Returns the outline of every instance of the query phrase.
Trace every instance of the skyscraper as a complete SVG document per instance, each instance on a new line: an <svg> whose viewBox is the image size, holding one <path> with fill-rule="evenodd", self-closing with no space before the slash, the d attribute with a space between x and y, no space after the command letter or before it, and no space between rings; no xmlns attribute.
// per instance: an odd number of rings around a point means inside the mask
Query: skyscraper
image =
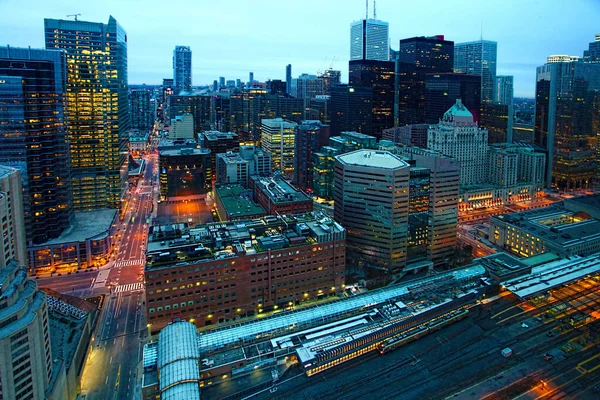
<svg viewBox="0 0 600 400"><path fill-rule="evenodd" d="M294 161L295 141L296 129L297 123L288 121L279 118L262 120L261 144L263 151L271 157L273 170L278 170L289 178L292 178L295 168Z"/></svg>
<svg viewBox="0 0 600 400"><path fill-rule="evenodd" d="M221 89L226 87L225 77L219 77L219 88L221 88Z"/></svg>
<svg viewBox="0 0 600 400"><path fill-rule="evenodd" d="M23 195L21 203L12 207L23 206L27 242L38 244L59 236L68 227L73 215L73 203L71 187L70 159L65 125L64 101L65 87L66 55L64 51L23 48L0 47L0 128L0 163L20 169L23 182Z"/></svg>
<svg viewBox="0 0 600 400"><path fill-rule="evenodd" d="M586 63L600 63L600 34L596 34L595 37L594 42L590 42L588 50L584 50L583 61Z"/></svg>
<svg viewBox="0 0 600 400"><path fill-rule="evenodd" d="M327 145L330 134L330 126L324 124L317 120L304 120L296 128L295 148L294 155L294 182L298 187L304 191L312 191L313 187L313 164L314 154L323 146Z"/></svg>
<svg viewBox="0 0 600 400"><path fill-rule="evenodd" d="M331 90L330 110L331 116L331 135L335 136L347 131L354 131L369 135L372 133L372 108L373 96L372 89L368 87L358 87L347 85L336 85Z"/></svg>
<svg viewBox="0 0 600 400"><path fill-rule="evenodd" d="M291 92L292 71L292 65L290 64L289 63L286 67L286 90L288 94Z"/></svg>
<svg viewBox="0 0 600 400"><path fill-rule="evenodd" d="M22 184L23 180L19 169L4 166L0 166L0 218L3 222L2 229L2 235L0 239L1 248L0 253L0 270L12 260L16 260L19 266L23 267L27 266L27 257L26 234L23 194Z"/></svg>
<svg viewBox="0 0 600 400"><path fill-rule="evenodd" d="M426 73L425 84L425 124L437 124L447 110L455 104L457 99L461 99L464 106L473 114L476 121L479 120L479 116L481 103L481 80L479 76L466 74L448 73Z"/></svg>
<svg viewBox="0 0 600 400"><path fill-rule="evenodd" d="M174 85L175 95L182 91L190 91L192 84L192 52L189 46L176 46L173 55L173 69Z"/></svg>
<svg viewBox="0 0 600 400"><path fill-rule="evenodd" d="M327 69L316 76L323 81L324 90L324 94L329 95L332 87L336 85L341 83L341 71L331 69Z"/></svg>
<svg viewBox="0 0 600 400"><path fill-rule="evenodd" d="M249 72L249 78L248 87L253 87L254 85L254 74L253 72Z"/></svg>
<svg viewBox="0 0 600 400"><path fill-rule="evenodd" d="M347 229L347 253L348 267L352 269L362 269L386 273L399 273L406 264L407 229L409 197L409 164L396 155L384 151L358 150L337 156L335 165L334 212L335 220Z"/></svg>
<svg viewBox="0 0 600 400"><path fill-rule="evenodd" d="M350 28L350 60L370 60L389 61L389 23L375 19L370 19L366 14L366 18L361 20L352 22Z"/></svg>
<svg viewBox="0 0 600 400"><path fill-rule="evenodd" d="M482 104L491 103L495 100L494 91L496 83L497 42L485 40L472 41L474 42L456 43L454 46L454 72L472 74L481 76L481 86Z"/></svg>
<svg viewBox="0 0 600 400"><path fill-rule="evenodd" d="M545 149L547 155L546 186L565 191L587 189L598 176L599 161L598 148L598 127L600 123L600 64L574 61L578 58L566 58L565 61L549 62L537 68L534 144Z"/></svg>
<svg viewBox="0 0 600 400"><path fill-rule="evenodd" d="M301 74L298 78L292 79L290 95L297 98L304 98L308 99L313 98L318 95L324 95L324 87L323 80L315 75L305 74Z"/></svg>
<svg viewBox="0 0 600 400"><path fill-rule="evenodd" d="M400 40L399 57L397 63L397 110L398 126L425 123L425 105L426 73L452 73L454 52L454 42L445 40L443 34L431 37L415 37Z"/></svg>
<svg viewBox="0 0 600 400"><path fill-rule="evenodd" d="M487 167L488 131L479 128L472 115L459 99L445 114L439 124L430 126L428 133L427 147L446 156L452 157L460 162L460 186L470 186L485 183L487 178Z"/></svg>
<svg viewBox="0 0 600 400"><path fill-rule="evenodd" d="M496 83L495 94L496 92L495 101L500 104L504 104L508 105L513 103L513 95L514 91L513 89L514 81L514 77L512 76L497 75L496 79Z"/></svg>
<svg viewBox="0 0 600 400"><path fill-rule="evenodd" d="M130 125L131 129L148 130L152 128L156 118L156 101L150 90L144 87L140 89L134 89L129 92L130 118Z"/></svg>
<svg viewBox="0 0 600 400"><path fill-rule="evenodd" d="M356 87L368 87L372 89L372 129L371 134L381 140L383 130L394 126L395 66L394 62L387 61L365 60L351 60L349 63L349 84Z"/></svg>
<svg viewBox="0 0 600 400"><path fill-rule="evenodd" d="M119 208L128 172L127 157L129 118L127 67L127 34L111 15L107 24L79 21L45 19L45 40L47 49L64 49L67 55L66 122L69 134L73 197L74 209L87 210L102 208Z"/></svg>

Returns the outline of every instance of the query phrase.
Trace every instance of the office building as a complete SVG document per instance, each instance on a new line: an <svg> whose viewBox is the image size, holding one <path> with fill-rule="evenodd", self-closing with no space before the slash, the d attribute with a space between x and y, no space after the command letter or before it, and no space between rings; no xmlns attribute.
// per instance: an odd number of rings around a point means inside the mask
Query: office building
<svg viewBox="0 0 600 400"><path fill-rule="evenodd" d="M271 157L272 166L275 171L279 171L284 175L291 178L294 172L294 158L296 129L297 125L295 122L287 121L279 118L273 119L262 119L261 148Z"/></svg>
<svg viewBox="0 0 600 400"><path fill-rule="evenodd" d="M345 276L345 229L323 214L269 217L260 219L210 224L192 230L184 224L149 227L148 260L145 266L146 296L148 308L148 321L151 331L155 332L167 325L175 316L184 319L193 318L197 327L208 326L262 313L339 293L343 288ZM181 281L192 282L195 289L174 289L167 297L164 292L164 281L176 275ZM278 269L273 272L271 265L276 259ZM219 281L210 274L219 272ZM174 242L167 246L166 240Z"/></svg>
<svg viewBox="0 0 600 400"><path fill-rule="evenodd" d="M508 143L512 142L512 121L511 117L512 111L512 106L498 103L485 103L481 105L481 112L479 122L480 126L488 131L488 144L501 143Z"/></svg>
<svg viewBox="0 0 600 400"><path fill-rule="evenodd" d="M514 77L512 76L497 75L496 79L496 83L495 94L496 92L495 102L508 105L513 103L514 89Z"/></svg>
<svg viewBox="0 0 600 400"><path fill-rule="evenodd" d="M226 84L225 77L219 77L219 81L218 85L219 89L223 89L226 88Z"/></svg>
<svg viewBox="0 0 600 400"><path fill-rule="evenodd" d="M258 204L264 208L269 215L287 215L310 212L313 208L313 203L312 198L294 186L280 174L276 173L268 177L252 176L249 179L249 188L253 190L254 199Z"/></svg>
<svg viewBox="0 0 600 400"><path fill-rule="evenodd" d="M394 126L395 64L389 61L359 60L351 60L349 63L349 85L356 87L366 87L372 89L372 126L371 134L379 139L382 137L383 130Z"/></svg>
<svg viewBox="0 0 600 400"><path fill-rule="evenodd" d="M481 78L481 104L490 103L495 102L496 71L497 49L497 42L485 40L472 41L474 42L456 43L454 46L454 72L459 73L463 73L480 76Z"/></svg>
<svg viewBox="0 0 600 400"><path fill-rule="evenodd" d="M171 119L186 114L191 114L193 118L193 132L197 134L202 131L211 129L212 115L213 96L205 95L172 95L169 100L169 114Z"/></svg>
<svg viewBox="0 0 600 400"><path fill-rule="evenodd" d="M537 69L534 143L546 150L547 157L546 186L563 191L574 191L589 188L598 176L599 158L597 147L597 140L600 109L600 64L586 63L579 61L557 61L547 63Z"/></svg>
<svg viewBox="0 0 600 400"><path fill-rule="evenodd" d="M260 148L255 146L240 146L239 153L231 151L216 155L216 183L224 184L235 183L240 184L245 187L248 187L248 179L250 175L267 176L272 173L270 156Z"/></svg>
<svg viewBox="0 0 600 400"><path fill-rule="evenodd" d="M347 241L348 266L354 269L387 274L400 274L408 261L406 257L409 195L409 164L397 156L385 151L359 150L337 156L335 168L334 209L335 220L348 230Z"/></svg>
<svg viewBox="0 0 600 400"><path fill-rule="evenodd" d="M239 184L216 184L214 188L216 209L220 221L230 221L254 219L266 216L267 214L263 207L253 201L253 191Z"/></svg>
<svg viewBox="0 0 600 400"><path fill-rule="evenodd" d="M230 132L206 131L199 134L199 141L201 148L210 150L211 166L211 170L214 174L217 168L216 159L217 155L230 152L238 152L240 140L237 134Z"/></svg>
<svg viewBox="0 0 600 400"><path fill-rule="evenodd" d="M292 65L290 64L289 63L286 67L286 93L290 94L291 90L292 72Z"/></svg>
<svg viewBox="0 0 600 400"><path fill-rule="evenodd" d="M308 108L305 112L305 118L311 120L318 120L325 124L331 124L330 104L331 100L331 95L321 95L309 100Z"/></svg>
<svg viewBox="0 0 600 400"><path fill-rule="evenodd" d="M305 74L301 74L298 78L292 79L291 84L291 88L290 92L291 96L298 98L308 99L313 98L318 95L324 95L324 85L323 80L315 75Z"/></svg>
<svg viewBox="0 0 600 400"><path fill-rule="evenodd" d="M583 61L586 63L600 63L600 34L596 34L594 41L589 44L588 50L584 50Z"/></svg>
<svg viewBox="0 0 600 400"><path fill-rule="evenodd" d="M1 242L3 251L0 251L0 270L12 260L16 260L20 267L27 267L27 261L26 230L21 172L19 169L5 166L0 166L0 217L3 222L2 229L2 238Z"/></svg>
<svg viewBox="0 0 600 400"><path fill-rule="evenodd" d="M294 164L293 181L301 190L312 192L313 182L313 162L314 154L323 146L328 144L330 133L330 126L324 124L317 120L303 120L296 128L295 148L294 155L295 159Z"/></svg>
<svg viewBox="0 0 600 400"><path fill-rule="evenodd" d="M19 169L23 185L18 204L13 203L13 207L19 207L24 216L26 239L16 245L20 247L32 243L38 244L57 237L68 228L73 216L73 203L71 187L70 157L65 124L64 103L66 58L64 51L52 50L0 47L0 97L1 128L0 143L0 164ZM21 253L18 261L27 264Z"/></svg>
<svg viewBox="0 0 600 400"><path fill-rule="evenodd" d="M128 175L127 152L127 144L129 125L126 32L111 15L107 24L80 21L45 19L45 40L47 49L64 49L67 55L66 98L66 124L68 129L73 203L76 210L91 210L103 208L120 208L125 185Z"/></svg>
<svg viewBox="0 0 600 400"><path fill-rule="evenodd" d="M425 80L425 124L437 124L447 110L455 104L457 99L461 99L463 105L473 114L475 122L480 120L481 98L481 77L474 75L447 72L445 73L427 73Z"/></svg>
<svg viewBox="0 0 600 400"><path fill-rule="evenodd" d="M331 120L331 134L335 136L347 131L354 131L369 135L372 133L372 112L373 96L372 89L367 87L357 87L349 85L336 85L331 90L330 108Z"/></svg>
<svg viewBox="0 0 600 400"><path fill-rule="evenodd" d="M206 149L190 148L180 148L182 149L164 150L159 151L159 169L160 191L162 200L177 200L203 198L212 188L212 177L211 156L210 151Z"/></svg>
<svg viewBox="0 0 600 400"><path fill-rule="evenodd" d="M352 22L350 26L350 60L368 60L389 61L389 23L375 19L370 19L367 14L365 19Z"/></svg>
<svg viewBox="0 0 600 400"><path fill-rule="evenodd" d="M249 76L248 87L250 88L254 87L255 80L254 79L254 74L253 72L249 72Z"/></svg>
<svg viewBox="0 0 600 400"><path fill-rule="evenodd" d="M271 80L267 81L267 90L268 88L270 94L286 94L287 92L286 82L277 79L275 80Z"/></svg>
<svg viewBox="0 0 600 400"><path fill-rule="evenodd" d="M490 217L490 241L508 252L522 256L527 256L545 253L553 253L561 257L582 256L590 255L600 251L600 211L598 195L590 195L565 200L564 203L555 204L550 207L509 214L502 214Z"/></svg>
<svg viewBox="0 0 600 400"><path fill-rule="evenodd" d="M151 130L156 119L156 107L157 109L156 101L151 91L151 90L144 88L140 89L133 89L129 91L130 129L147 130Z"/></svg>
<svg viewBox="0 0 600 400"><path fill-rule="evenodd" d="M427 148L427 140L429 125L427 124L412 124L403 126L395 127L384 130L382 136L382 140L387 140L398 145L409 146L417 146L423 148Z"/></svg>
<svg viewBox="0 0 600 400"><path fill-rule="evenodd" d="M317 77L323 81L324 95L329 95L332 87L341 83L341 71L329 68L324 71L317 74Z"/></svg>
<svg viewBox="0 0 600 400"><path fill-rule="evenodd" d="M162 97L157 109L157 115L160 121L160 122L168 124L170 118L169 107L169 101L170 97L174 94L174 80L169 78L164 78L162 86Z"/></svg>
<svg viewBox="0 0 600 400"><path fill-rule="evenodd" d="M192 87L192 52L190 46L176 46L173 55L173 84L174 94L178 95L183 91L190 91Z"/></svg>
<svg viewBox="0 0 600 400"><path fill-rule="evenodd" d="M175 139L196 139L196 133L194 130L194 119L192 114L186 113L185 114L176 116L171 121L169 135L170 138Z"/></svg>
<svg viewBox="0 0 600 400"><path fill-rule="evenodd" d="M397 117L399 126L425 123L425 107L426 73L452 73L454 58L454 42L445 40L443 34L431 37L415 37L400 40L399 57L397 61Z"/></svg>
<svg viewBox="0 0 600 400"><path fill-rule="evenodd" d="M447 111L437 125L431 125L428 131L427 148L460 161L460 186L468 186L485 183L487 175L487 148L488 134L486 130L480 129L474 121L473 116L459 98L454 106Z"/></svg>

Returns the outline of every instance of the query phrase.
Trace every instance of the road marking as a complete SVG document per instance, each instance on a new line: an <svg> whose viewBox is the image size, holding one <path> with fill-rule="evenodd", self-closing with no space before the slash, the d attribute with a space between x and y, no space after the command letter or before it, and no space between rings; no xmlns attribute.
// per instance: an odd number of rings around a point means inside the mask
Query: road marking
<svg viewBox="0 0 600 400"><path fill-rule="evenodd" d="M119 261L115 263L115 267L119 268L127 266L138 265L144 265L145 261L145 259L136 259L134 260L129 260Z"/></svg>
<svg viewBox="0 0 600 400"><path fill-rule="evenodd" d="M137 283L133 283L121 285L117 286L115 290L117 293L126 292L136 291L143 290L144 288L144 283L142 282L135 282Z"/></svg>
<svg viewBox="0 0 600 400"><path fill-rule="evenodd" d="M109 363L110 364L112 364L113 356L111 356Z"/></svg>
<svg viewBox="0 0 600 400"><path fill-rule="evenodd" d="M108 374L106 377L105 384L109 383L108 382Z"/></svg>

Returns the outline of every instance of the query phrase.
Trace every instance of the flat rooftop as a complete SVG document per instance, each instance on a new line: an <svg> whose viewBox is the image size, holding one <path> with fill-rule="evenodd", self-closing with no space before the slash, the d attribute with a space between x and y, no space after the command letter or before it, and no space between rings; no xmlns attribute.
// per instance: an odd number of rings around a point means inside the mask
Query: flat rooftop
<svg viewBox="0 0 600 400"><path fill-rule="evenodd" d="M501 252L477 259L475 262L481 264L489 271L498 277L500 277L516 273L522 271L525 273L530 271L530 266L513 256Z"/></svg>
<svg viewBox="0 0 600 400"><path fill-rule="evenodd" d="M312 199L306 194L293 186L280 175L276 175L269 177L251 176L257 187L269 197L271 201L276 204L280 203L303 202L308 201L312 202Z"/></svg>
<svg viewBox="0 0 600 400"><path fill-rule="evenodd" d="M348 165L353 165L390 170L409 167L409 164L404 161L401 157L386 151L366 150L357 150L352 152L340 155L336 157L341 163Z"/></svg>
<svg viewBox="0 0 600 400"><path fill-rule="evenodd" d="M146 271L160 268L168 268L178 264L199 263L227 259L300 245L331 241L331 234L338 235L339 240L345 237L345 229L326 214L318 212L291 216L267 216L250 220L206 224L196 228L190 228L187 223L180 223L150 226L148 238Z"/></svg>
<svg viewBox="0 0 600 400"><path fill-rule="evenodd" d="M215 185L215 193L222 203L229 218L241 218L254 216L267 213L264 209L249 198L251 191L245 189L240 185Z"/></svg>
<svg viewBox="0 0 600 400"><path fill-rule="evenodd" d="M169 157L186 156L195 155L200 156L204 155L208 155L212 152L208 149L202 148L187 147L182 148L170 149L161 149L159 153L160 157Z"/></svg>
<svg viewBox="0 0 600 400"><path fill-rule="evenodd" d="M600 254L584 257L577 256L555 261L533 268L531 274L503 282L505 289L511 292L520 298L525 299L540 294L548 292L549 290L583 278L592 274L598 274L600 271Z"/></svg>
<svg viewBox="0 0 600 400"><path fill-rule="evenodd" d="M100 210L75 212L73 220L71 224L58 238L50 240L34 247L43 247L78 242L83 242L88 239L92 239L107 234L118 212L116 209L104 209Z"/></svg>
<svg viewBox="0 0 600 400"><path fill-rule="evenodd" d="M535 209L517 213L507 214L502 214L490 217L490 222L500 221L510 225L517 229L530 234L558 247L567 247L580 244L584 241L600 240L600 221L589 217L580 213L567 210L559 203L545 208Z"/></svg>

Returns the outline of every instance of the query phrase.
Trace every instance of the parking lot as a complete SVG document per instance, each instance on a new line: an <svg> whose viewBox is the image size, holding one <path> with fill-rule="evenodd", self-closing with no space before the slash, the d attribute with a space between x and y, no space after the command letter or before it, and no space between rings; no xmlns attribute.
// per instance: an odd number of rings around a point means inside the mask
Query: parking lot
<svg viewBox="0 0 600 400"><path fill-rule="evenodd" d="M192 226L213 222L213 216L211 211L214 207L214 202L208 201L208 202L204 199L199 199L197 200L186 200L174 202L161 202L158 206L156 222L160 224L169 223L174 223L187 222Z"/></svg>

